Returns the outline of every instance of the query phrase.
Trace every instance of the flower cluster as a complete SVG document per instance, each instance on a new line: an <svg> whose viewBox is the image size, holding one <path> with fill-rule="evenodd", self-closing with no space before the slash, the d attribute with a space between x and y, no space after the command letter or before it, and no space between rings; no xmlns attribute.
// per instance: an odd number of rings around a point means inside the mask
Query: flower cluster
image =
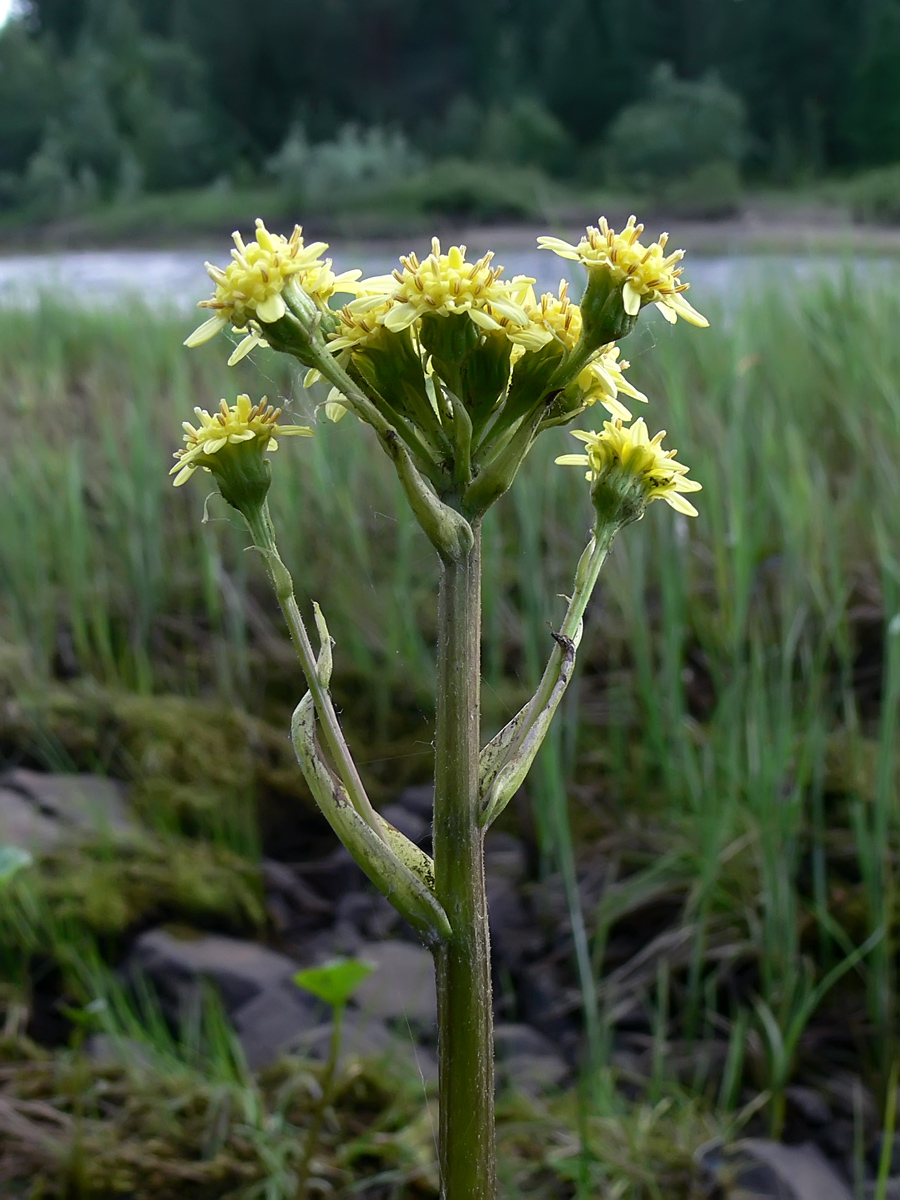
<svg viewBox="0 0 900 1200"><path fill-rule="evenodd" d="M523 306L528 318L527 325L507 325L507 335L520 352L513 357L519 357L522 351L539 349L553 341L557 341L567 350L573 349L579 342L582 331L582 319L580 306L568 299L568 282L561 279L557 296L550 293L543 293L539 300L535 297L533 287L529 286L523 300Z"/></svg>
<svg viewBox="0 0 900 1200"><path fill-rule="evenodd" d="M572 431L573 436L586 443L587 453L562 455L555 460L560 465L587 466L586 478L591 481L595 503L600 499L606 507L612 493L610 507L621 509L623 499L632 502L626 508L630 517L641 515L646 504L657 499L663 499L675 510L690 516L698 515L694 506L681 494L701 490L699 482L685 478L689 467L674 461L677 450L664 451L661 446L666 431L661 431L651 440L644 420L640 418L627 428L619 418L605 423L602 432Z"/></svg>
<svg viewBox="0 0 900 1200"><path fill-rule="evenodd" d="M275 427L282 410L269 405L266 397L254 405L246 394L238 395L235 405L231 406L222 398L219 410L212 415L199 407L194 409L199 428L183 421L185 447L175 452L176 463L169 474L177 474L173 485L182 486L199 466L214 472L225 464L222 450L253 441L261 452L276 450ZM312 436L312 430L306 426L285 425L277 427L279 435L292 436Z"/></svg>
<svg viewBox="0 0 900 1200"><path fill-rule="evenodd" d="M501 318L518 326L528 326L528 317L514 291L535 282L531 279L512 282L502 280L502 267L492 267L493 253L489 252L474 263L466 262L466 246L452 246L446 254L442 253L439 239L433 238L431 253L422 262L413 252L399 259L403 270L395 269L391 275L371 278L361 282L362 295L347 306L351 321L358 316L380 309L376 323L393 332L401 332L425 315L447 316L462 312L483 330L497 331L502 328Z"/></svg>
<svg viewBox="0 0 900 1200"><path fill-rule="evenodd" d="M206 270L216 285L214 297L199 304L215 313L186 339L185 346L194 347L212 338L229 324L239 331L245 331L252 320L266 324L276 322L285 315L287 308L283 294L289 282L295 280L304 293L323 307L336 292L354 293L361 271L355 270L336 275L333 271L331 259L323 260L320 256L329 246L320 241L305 246L300 225L295 227L290 238L270 233L260 218L256 222L256 239L246 244L237 231L233 235L232 262L224 269L207 262ZM231 361L235 361L256 344L266 344L257 326L245 350L241 345Z"/></svg>
<svg viewBox="0 0 900 1200"><path fill-rule="evenodd" d="M215 296L200 303L215 314L187 339L187 345L199 345L229 324L246 335L228 361L233 364L259 344L290 353L307 366L306 386L323 378L330 384L325 415L336 421L350 408L381 431L403 440L440 496L445 488L462 487L463 502L480 511L508 487L535 436L598 403L612 415L601 433L579 433L588 453L557 460L587 466L595 498L614 479L629 513L660 497L686 514L696 512L682 494L699 488L660 446L662 434L650 441L643 420L634 421L621 396L646 403L648 398L628 381L617 341L633 328L642 307L653 303L670 323L680 317L700 327L709 324L684 298L680 249L666 255L667 234L646 246L640 240L643 228L632 216L619 233L603 218L574 245L554 237L539 237L538 245L585 266L589 283L580 304L571 299L566 279L555 292L536 296L533 277L505 279L491 252L469 262L463 244L444 250L436 237L426 257L406 254L391 274L362 279L359 269L336 274L321 242L305 245L299 225L288 238L271 233L257 220L255 240L245 243L236 232L231 264L223 269L206 264L216 286ZM254 453L241 459L245 471L253 455L259 480L269 476L260 464L278 413L243 397L211 416L198 408L199 428L186 424L185 447L176 454L176 485L184 482L199 465L216 472L222 490L222 449L252 443ZM338 292L350 297L340 310L329 303ZM310 433L305 427L289 426L284 433Z"/></svg>
<svg viewBox="0 0 900 1200"><path fill-rule="evenodd" d="M643 228L632 215L621 233L616 233L603 216L598 227L588 227L578 244L573 245L555 237L543 236L538 238L539 247L551 250L561 257L582 263L589 275L606 275L614 286L621 287L624 311L631 316L636 315L644 304L654 303L667 321L673 323L680 317L697 326L706 327L709 323L683 296L689 285L678 281L683 269L677 265L685 253L681 250L664 255L668 234L662 233L658 241L645 246L639 241Z"/></svg>

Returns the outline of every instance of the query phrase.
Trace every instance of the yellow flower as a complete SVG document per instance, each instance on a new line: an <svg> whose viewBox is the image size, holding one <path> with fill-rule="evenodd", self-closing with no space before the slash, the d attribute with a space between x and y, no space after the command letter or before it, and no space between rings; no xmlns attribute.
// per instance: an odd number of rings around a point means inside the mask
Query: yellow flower
<svg viewBox="0 0 900 1200"><path fill-rule="evenodd" d="M244 394L238 396L235 405L231 406L222 398L219 411L212 415L197 406L194 411L199 424L197 429L188 422L183 422L185 447L175 452L176 463L169 474L177 474L173 484L177 487L183 485L198 467L213 471L218 465L213 456L220 454L224 447L254 441L260 453L278 449L274 435L276 423L282 411L269 405L265 396L258 404L252 404L248 396ZM295 436L313 436L312 430L306 426L287 425L278 427L278 435Z"/></svg>
<svg viewBox="0 0 900 1200"><path fill-rule="evenodd" d="M290 280L295 279L299 286L323 307L335 292L355 293L359 270L334 275L331 260L322 260L319 255L329 247L321 241L304 246L301 227L296 225L290 238L270 234L259 218L256 222L256 240L245 244L237 231L233 235L232 261L224 270L207 262L206 269L216 285L214 297L199 304L215 313L186 339L185 345L192 347L209 340L230 323L239 330L246 328L251 319L264 323L273 323L285 315L286 305L282 293ZM249 345L241 344L231 360L236 361L264 339L258 338Z"/></svg>
<svg viewBox="0 0 900 1200"><path fill-rule="evenodd" d="M528 350L536 350L554 340L558 341L568 350L573 349L581 337L582 317L580 307L568 299L568 282L561 279L558 294L544 293L538 302L530 285L523 297L523 306L529 319L527 325L521 326L509 324L507 330L510 340L516 345Z"/></svg>
<svg viewBox="0 0 900 1200"><path fill-rule="evenodd" d="M401 258L402 271L396 268L390 276L374 277L359 283L360 296L346 307L352 319L365 318L395 333L411 327L419 318L431 314L444 316L465 312L477 326L490 331L503 329L502 318L519 326L528 326L528 317L517 297L523 286L522 278L514 282L501 280L502 268L489 266L494 255L490 251L475 263L465 261L466 246L452 246L446 254L442 253L439 240L432 240L432 252L422 263L414 253ZM340 329L337 341L346 335Z"/></svg>
<svg viewBox="0 0 900 1200"><path fill-rule="evenodd" d="M629 422L632 414L617 398L619 391L644 403L648 402L647 397L626 380L623 373L631 364L626 360L619 361L619 348L614 344L601 349L579 375L577 382L583 393L583 403L589 407L599 401L613 416Z"/></svg>
<svg viewBox="0 0 900 1200"><path fill-rule="evenodd" d="M381 293L360 295L359 299L344 307L338 314L340 324L334 336L328 343L328 349L333 352L359 349L373 340L384 326L383 321L392 304L391 298ZM360 284L360 288L365 288L372 282L367 279Z"/></svg>
<svg viewBox="0 0 900 1200"><path fill-rule="evenodd" d="M676 450L663 451L660 445L666 431L661 431L650 441L644 420L640 418L627 428L619 419L604 423L603 432L572 431L573 436L586 443L588 453L559 456L555 461L562 465L588 466L586 478L590 480L595 498L599 489L607 485L625 497L627 492L637 489L639 516L643 505L657 499L662 499L679 512L692 516L698 515L696 508L681 494L701 490L699 482L684 478L689 467L674 461Z"/></svg>
<svg viewBox="0 0 900 1200"><path fill-rule="evenodd" d="M622 285L622 299L626 313L634 317L645 303L654 303L668 322L674 323L679 316L696 326L707 327L709 322L690 305L683 295L690 285L678 281L683 268L676 266L685 253L681 250L664 255L668 234L662 233L658 241L645 246L639 241L643 228L632 215L620 234L610 228L605 217L600 217L599 228L590 226L576 246L554 237L542 236L537 239L540 247L552 250L561 257L580 262L589 273L601 271L608 273L615 285Z"/></svg>

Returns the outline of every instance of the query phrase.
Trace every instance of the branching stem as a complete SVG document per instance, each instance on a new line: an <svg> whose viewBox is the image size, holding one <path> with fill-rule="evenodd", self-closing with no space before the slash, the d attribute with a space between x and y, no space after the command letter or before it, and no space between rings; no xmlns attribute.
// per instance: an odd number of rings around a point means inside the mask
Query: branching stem
<svg viewBox="0 0 900 1200"><path fill-rule="evenodd" d="M352 804L367 823L384 839L384 832L375 814L345 739L329 692L319 677L315 655L295 597L290 574L279 556L267 502L256 513L246 517L254 544L261 552L277 598L299 657L324 735L325 740Z"/></svg>

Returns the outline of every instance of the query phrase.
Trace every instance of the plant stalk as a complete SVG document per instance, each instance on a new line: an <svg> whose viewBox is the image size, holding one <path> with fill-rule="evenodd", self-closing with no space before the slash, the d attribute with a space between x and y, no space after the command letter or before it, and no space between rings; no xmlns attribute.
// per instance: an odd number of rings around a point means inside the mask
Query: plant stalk
<svg viewBox="0 0 900 1200"><path fill-rule="evenodd" d="M331 1102L340 1050L345 1005L337 1005L334 1009L328 1056L322 1075L321 1092L307 1135L303 1156L298 1170L296 1194L296 1200L308 1200L308 1183L313 1156L317 1150L326 1109Z"/></svg>
<svg viewBox="0 0 900 1200"><path fill-rule="evenodd" d="M440 1156L443 1200L496 1200L492 1001L488 917L484 879L483 834L479 821L478 766L480 727L481 537L476 526L474 546L465 554L442 561L439 601L435 762L434 850L436 892L454 931L435 951L439 1030Z"/></svg>
<svg viewBox="0 0 900 1200"><path fill-rule="evenodd" d="M294 594L291 576L279 556L267 502L257 512L245 515L254 544L261 551L277 598L299 657L327 744L351 802L363 819L384 839L384 833L370 802L344 736L329 692L319 678L316 658Z"/></svg>
<svg viewBox="0 0 900 1200"><path fill-rule="evenodd" d="M576 570L574 591L557 637L572 641L578 638L582 619L595 587L617 529L605 528L593 533L580 559ZM557 641L530 705L532 714L538 714L548 702L559 673L564 651L559 641ZM526 729L531 724L527 720Z"/></svg>

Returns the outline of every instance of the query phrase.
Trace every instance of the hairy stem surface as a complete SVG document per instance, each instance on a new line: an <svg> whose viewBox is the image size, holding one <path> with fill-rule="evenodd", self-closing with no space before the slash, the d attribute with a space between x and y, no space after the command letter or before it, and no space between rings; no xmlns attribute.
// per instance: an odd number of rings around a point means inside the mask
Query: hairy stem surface
<svg viewBox="0 0 900 1200"><path fill-rule="evenodd" d="M493 1031L488 919L484 879L483 832L480 826L478 788L481 595L480 530L476 529L475 545L465 554L442 563L439 605L434 840L436 892L454 931L435 951L439 1016L440 1110L440 1144L442 1200L494 1200L496 1191L494 1108Z"/></svg>

